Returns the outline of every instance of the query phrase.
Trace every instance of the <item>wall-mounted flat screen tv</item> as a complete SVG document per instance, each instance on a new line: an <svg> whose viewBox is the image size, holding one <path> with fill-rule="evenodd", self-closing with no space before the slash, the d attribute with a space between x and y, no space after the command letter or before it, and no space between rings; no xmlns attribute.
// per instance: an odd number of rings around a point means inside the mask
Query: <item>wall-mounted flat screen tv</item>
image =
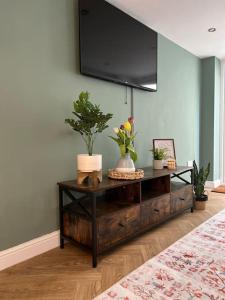
<svg viewBox="0 0 225 300"><path fill-rule="evenodd" d="M80 70L82 74L95 77L129 86L151 91L157 91L157 33L122 11L103 0L79 0L80 39Z"/></svg>

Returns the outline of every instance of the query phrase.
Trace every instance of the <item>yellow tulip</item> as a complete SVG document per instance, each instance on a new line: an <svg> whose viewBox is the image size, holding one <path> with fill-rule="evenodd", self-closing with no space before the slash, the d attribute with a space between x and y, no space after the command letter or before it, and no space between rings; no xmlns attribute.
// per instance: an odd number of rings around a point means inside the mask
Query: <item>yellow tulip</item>
<svg viewBox="0 0 225 300"><path fill-rule="evenodd" d="M127 121L122 125L124 125L124 129L129 132L130 132L132 128L130 123L131 122Z"/></svg>

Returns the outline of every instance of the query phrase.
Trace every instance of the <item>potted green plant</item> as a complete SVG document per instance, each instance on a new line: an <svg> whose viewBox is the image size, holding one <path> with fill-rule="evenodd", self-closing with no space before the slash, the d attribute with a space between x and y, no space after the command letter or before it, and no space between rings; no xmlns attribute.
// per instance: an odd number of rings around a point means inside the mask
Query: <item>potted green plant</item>
<svg viewBox="0 0 225 300"><path fill-rule="evenodd" d="M88 154L81 154L77 155L77 170L84 172L98 171L102 169L102 154L93 154L94 143L98 134L104 131L108 127L107 123L112 117L112 113L105 114L100 110L100 106L92 103L88 100L90 96L88 92L81 92L78 99L73 102L73 113L77 120L70 118L65 119L65 123L66 123L72 127L72 129L80 134L86 146Z"/></svg>
<svg viewBox="0 0 225 300"><path fill-rule="evenodd" d="M153 154L153 168L156 169L163 169L163 161L166 157L166 149L162 148L164 149L155 148L151 150Z"/></svg>
<svg viewBox="0 0 225 300"><path fill-rule="evenodd" d="M195 161L193 163L193 179L194 183L193 184L194 188L195 200L195 208L199 210L204 210L206 205L206 201L208 200L208 195L205 194L205 183L209 175L210 171L210 162L204 170L204 167L198 169L198 167Z"/></svg>
<svg viewBox="0 0 225 300"><path fill-rule="evenodd" d="M118 162L116 167L116 171L121 172L134 172L135 170L134 162L137 160L137 154L133 144L136 134L133 133L133 129L134 119L131 117L129 117L128 120L121 125L120 128L114 128L114 132L115 132L117 137L110 136L111 139L115 141L118 145L120 150L120 158Z"/></svg>

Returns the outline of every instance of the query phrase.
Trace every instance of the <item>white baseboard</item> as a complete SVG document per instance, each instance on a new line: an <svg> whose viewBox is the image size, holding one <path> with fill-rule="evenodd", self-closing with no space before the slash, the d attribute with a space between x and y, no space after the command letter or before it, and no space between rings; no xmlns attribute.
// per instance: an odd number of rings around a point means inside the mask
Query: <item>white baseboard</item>
<svg viewBox="0 0 225 300"><path fill-rule="evenodd" d="M212 181L206 181L205 187L210 189L218 187L221 183L221 181L219 180L216 180Z"/></svg>
<svg viewBox="0 0 225 300"><path fill-rule="evenodd" d="M48 251L59 246L59 231L56 231L51 233L29 241L14 247L1 251L0 252L0 271L7 268L36 256Z"/></svg>

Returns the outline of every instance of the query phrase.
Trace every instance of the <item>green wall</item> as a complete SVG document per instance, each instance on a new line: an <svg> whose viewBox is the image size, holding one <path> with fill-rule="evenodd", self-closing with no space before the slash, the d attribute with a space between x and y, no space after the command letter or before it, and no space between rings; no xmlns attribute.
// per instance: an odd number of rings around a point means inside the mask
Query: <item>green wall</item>
<svg viewBox="0 0 225 300"><path fill-rule="evenodd" d="M201 110L201 115L200 146L200 166L206 166L210 161L211 165L211 171L209 176L209 180L217 180L220 178L219 149L219 125L220 114L219 110L220 104L220 90L221 70L220 61L215 57L211 57L202 59L202 91Z"/></svg>
<svg viewBox="0 0 225 300"><path fill-rule="evenodd" d="M111 128L117 126L130 115L131 109L130 99L125 105L126 88L122 86L79 75L78 52L78 22L76 4L73 0L0 0L0 139L1 143L0 150L0 251L7 248L58 229L57 200L57 181L75 178L75 157L77 153L83 153L85 149L80 137L72 132L64 123L64 118L70 115L73 100L81 90L88 90L96 103L99 103L105 112L112 112L114 116L110 123ZM152 138L175 138L178 163L185 164L187 160L198 158L200 87L200 60L183 49L159 35L158 76L158 93L151 93L138 90L134 90L134 112L138 134L136 144L139 155L138 167L151 164L151 156L149 152ZM112 129L108 129L97 142L94 152L103 154L104 169L114 166L119 154L117 147L108 137Z"/></svg>
<svg viewBox="0 0 225 300"><path fill-rule="evenodd" d="M176 157L179 165L186 165L187 160L199 160L199 123L200 91L201 74L200 70L200 60L164 37L159 36L158 63L158 91L155 93L146 93L139 90L135 90L134 95L135 99L134 104L134 110L137 123L136 128L138 132L138 137L137 148L140 155L139 166L151 164L152 157L147 150L152 148L152 138L175 138L175 143Z"/></svg>

